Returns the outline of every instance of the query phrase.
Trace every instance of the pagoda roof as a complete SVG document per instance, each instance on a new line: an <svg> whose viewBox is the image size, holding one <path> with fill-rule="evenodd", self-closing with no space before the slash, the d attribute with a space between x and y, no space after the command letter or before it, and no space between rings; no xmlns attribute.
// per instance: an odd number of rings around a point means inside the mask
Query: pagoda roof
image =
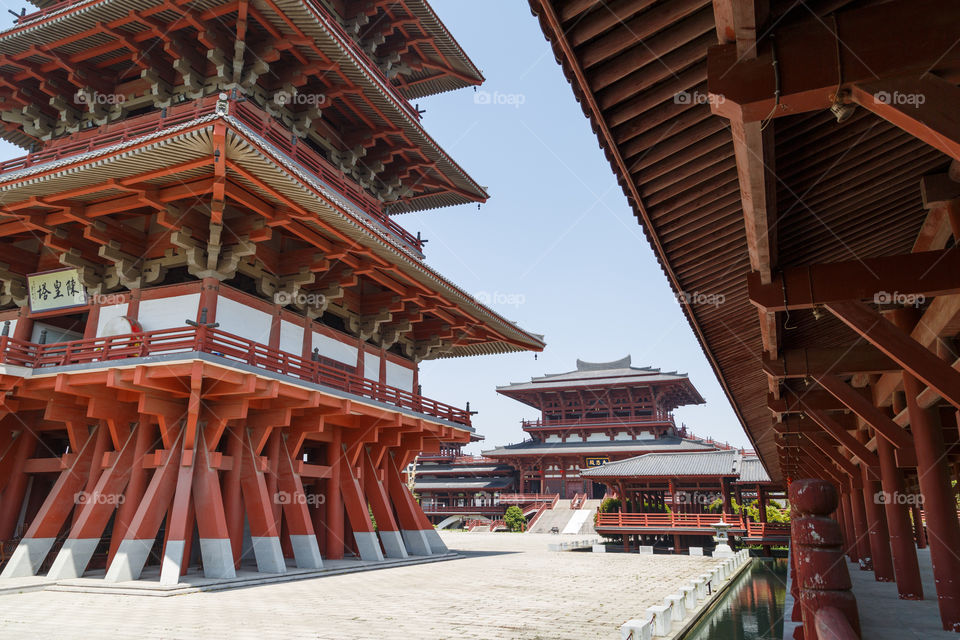
<svg viewBox="0 0 960 640"><path fill-rule="evenodd" d="M476 182L433 140L420 123L420 115L408 102L399 87L395 86L347 34L331 15L317 9L309 0L291 0L283 4L282 15L267 7L260 12L271 26L293 42L299 54L310 63L324 64L323 58L336 61L337 71L324 74L334 85L328 88L332 101L357 99L356 109L382 134L401 147L411 145L423 154L429 167L443 178L438 181L446 184L410 197L386 202L383 208L390 214L427 210L475 202L484 202L489 197L485 189ZM16 67L31 50L50 60L34 63L42 65L90 48L103 46L105 40L116 40L117 36L105 36L99 29L131 14L131 3L119 0L79 1L71 3L52 3L48 10L21 20L11 27L0 32L0 58ZM151 29L147 14L154 19L163 5L163 0L137 0L132 23L114 29L113 33L132 39L141 29ZM447 32L426 3L421 0L410 2L409 9L423 16L423 25L431 25L437 36ZM0 129L0 137L25 149L36 140L19 128ZM191 5L193 11L212 11L221 7L226 0L199 0ZM454 53L459 47L448 33L436 41L437 51ZM469 79L480 74L463 55L463 77ZM150 57L161 63L169 63L163 47L154 47ZM433 81L434 88L455 88L455 80L445 81L438 79ZM307 36L308 42L295 33L291 24ZM50 43L62 40L70 43L51 47ZM104 78L113 73L103 69Z"/></svg>
<svg viewBox="0 0 960 640"><path fill-rule="evenodd" d="M228 111L231 100L227 108L166 129L97 149L0 175L0 192L8 205L38 197L51 196L61 192L137 175L154 167L176 167L211 155L214 124L220 120L226 123L226 144L229 162L268 185L272 191L312 213L311 219L299 221L308 236L332 231L347 235L371 251L372 255L396 265L400 272L435 291L454 306L477 318L479 327L487 327L500 336L475 342L455 341L449 350L428 353L424 359L502 353L544 348L542 340L481 304L476 299L424 263L422 257L318 177L273 147ZM174 171L155 182L154 186L181 185L199 170L191 167L186 175Z"/></svg>
<svg viewBox="0 0 960 640"><path fill-rule="evenodd" d="M484 465L462 465L439 463L436 464L426 463L418 465L416 472L417 477L436 475L467 475L476 474L505 473L513 473L513 467L500 463L495 463Z"/></svg>
<svg viewBox="0 0 960 640"><path fill-rule="evenodd" d="M414 489L418 490L471 489L475 490L486 489L504 489L510 487L515 480L511 477L477 478L453 479L422 479L418 477L415 482Z"/></svg>
<svg viewBox="0 0 960 640"><path fill-rule="evenodd" d="M620 461L608 463L602 466L584 470L581 474L586 477L642 477L715 476L734 477L739 476L740 452L733 450L702 452L673 452L651 453Z"/></svg>
<svg viewBox="0 0 960 640"><path fill-rule="evenodd" d="M620 386L644 386L675 383L679 383L684 390L683 401L678 402L676 406L687 404L701 404L705 401L689 380L687 374L674 371L665 372L658 368L632 366L631 355L611 362L592 362L576 360L576 369L571 371L531 378L530 382L513 383L497 387L497 392L523 401L532 392L570 388L592 388Z"/></svg>
<svg viewBox="0 0 960 640"><path fill-rule="evenodd" d="M699 440L668 436L657 438L638 440L575 442L559 442L549 443L541 441L529 441L502 446L481 453L488 457L508 457L518 455L584 454L594 454L655 451L664 449L705 450L715 450L715 445Z"/></svg>
<svg viewBox="0 0 960 640"><path fill-rule="evenodd" d="M659 478L704 477L733 478L742 483L765 483L771 481L758 458L746 456L738 450L718 450L699 452L656 452L605 464L601 466L583 470L581 476L591 478Z"/></svg>

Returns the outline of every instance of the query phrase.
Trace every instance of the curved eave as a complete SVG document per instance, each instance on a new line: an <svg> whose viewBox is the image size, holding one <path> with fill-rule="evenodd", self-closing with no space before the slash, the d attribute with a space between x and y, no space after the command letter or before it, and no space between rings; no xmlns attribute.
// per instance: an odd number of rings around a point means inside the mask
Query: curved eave
<svg viewBox="0 0 960 640"><path fill-rule="evenodd" d="M629 178L630 172L615 143L593 95L581 71L571 66L578 63L569 59L567 52L573 50L564 33L558 34L553 25L554 17L546 15L542 8L542 2L552 6L552 0L529 0L532 14L538 19L542 30L584 114L588 118L609 163L630 205L633 209L646 239L653 251L659 265L675 294L684 292L679 278L669 261L664 246L656 232L650 216L641 198L638 185ZM777 478L782 476L775 442L769 437L766 442L759 441L752 429L743 406L731 387L721 367L716 353L710 347L703 328L691 304L681 304L683 313L742 427L755 450L761 453L762 460L771 476Z"/></svg>
<svg viewBox="0 0 960 640"><path fill-rule="evenodd" d="M331 24L327 16L317 12L304 0L277 0L277 7L319 46L327 56L341 65L341 70L388 119L390 124L403 130L428 159L436 163L437 170L454 184L462 199L457 202L484 202L489 196L433 139L423 128L409 103L375 66L370 63L337 25ZM94 28L98 22L107 22L160 4L159 0L82 0L0 32L0 54L14 55L32 47ZM22 147L28 146L34 140L17 130L17 134L0 132L1 137ZM192 8L202 10L222 5L222 0L196 0ZM289 28L281 21L276 21L273 26L285 31ZM407 209L412 211L430 208L425 206ZM368 110L367 117L377 117L372 110ZM274 14L264 11L268 18Z"/></svg>
<svg viewBox="0 0 960 640"><path fill-rule="evenodd" d="M228 116L213 114L147 136L69 158L39 165L0 176L0 192L5 202L11 204L36 196L50 195L74 187L137 174L154 167L171 165L212 153L211 133L214 121L221 118L228 123L228 158L256 175L272 188L316 214L318 227L329 226L358 239L363 246L369 247L379 256L399 266L402 272L440 294L504 338L486 343L459 346L443 357L451 357L543 349L544 343L536 334L528 333L477 301L462 289L426 265L418 255L377 224L357 214L349 203L296 163L282 155L238 121Z"/></svg>

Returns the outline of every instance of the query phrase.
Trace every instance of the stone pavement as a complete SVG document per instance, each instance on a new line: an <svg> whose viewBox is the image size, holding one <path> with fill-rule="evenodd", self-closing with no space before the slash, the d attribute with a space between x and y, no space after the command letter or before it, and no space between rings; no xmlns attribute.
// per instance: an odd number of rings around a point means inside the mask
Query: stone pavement
<svg viewBox="0 0 960 640"><path fill-rule="evenodd" d="M443 532L444 543L466 555L464 559L215 592L189 594L168 598L56 592L33 592L0 597L0 639L9 640L24 638L199 639L257 640L298 638L347 639L355 638L558 639L618 638L620 624L639 615L690 579L702 573L714 562L708 557L630 555L546 551L558 536L530 534Z"/></svg>

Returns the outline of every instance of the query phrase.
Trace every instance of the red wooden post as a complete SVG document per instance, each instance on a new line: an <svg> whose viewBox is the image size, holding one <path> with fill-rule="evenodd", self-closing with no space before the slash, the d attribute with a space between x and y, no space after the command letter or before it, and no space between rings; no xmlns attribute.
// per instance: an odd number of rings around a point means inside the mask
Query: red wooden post
<svg viewBox="0 0 960 640"><path fill-rule="evenodd" d="M861 463L860 468L863 487L863 496L868 529L868 537L873 563L875 579L880 582L894 582L894 571L889 538L889 532L882 500L882 490L879 474L879 469L868 467L865 463ZM865 443L869 440L869 434L864 430L859 430L857 435L860 442ZM878 433L877 439L884 439Z"/></svg>
<svg viewBox="0 0 960 640"><path fill-rule="evenodd" d="M859 638L860 628L856 600L851 590L851 584L847 566L843 558L843 537L837 522L828 517L837 508L838 496L835 487L825 480L814 479L794 480L790 487L790 500L796 514L791 523L793 553L795 557L795 568L800 585L799 599L801 604L805 639L812 640L817 636L814 622L817 611L826 606L841 611Z"/></svg>
<svg viewBox="0 0 960 640"><path fill-rule="evenodd" d="M326 521L325 526L326 556L331 559L342 559L344 552L344 509L341 494L341 465L343 457L342 446L342 428L338 426L331 426L332 432L331 442L327 443L327 465L331 468L331 473L326 485Z"/></svg>
<svg viewBox="0 0 960 640"><path fill-rule="evenodd" d="M869 535L862 491L862 479L850 477L851 499L850 499L855 535L854 544L856 544L860 567L862 571L873 570L873 565L869 543Z"/></svg>
<svg viewBox="0 0 960 640"><path fill-rule="evenodd" d="M845 487L841 494L841 501L840 508L843 514L844 534L846 555L851 562L859 562L859 554L857 553L856 534L852 513L851 500L851 494Z"/></svg>
<svg viewBox="0 0 960 640"><path fill-rule="evenodd" d="M910 422L915 444L919 482L923 498L929 537L929 542L942 625L945 630L960 631L960 559L956 554L956 549L960 548L960 525L958 521L956 503L951 484L940 421L936 409L922 409L916 399L925 386L908 371L903 371L903 382Z"/></svg>

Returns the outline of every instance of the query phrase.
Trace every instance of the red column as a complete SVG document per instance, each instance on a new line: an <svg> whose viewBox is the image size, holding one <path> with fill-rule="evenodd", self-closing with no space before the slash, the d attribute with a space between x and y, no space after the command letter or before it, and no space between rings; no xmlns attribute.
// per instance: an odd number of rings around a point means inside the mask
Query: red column
<svg viewBox="0 0 960 640"><path fill-rule="evenodd" d="M341 462L343 457L342 446L342 427L332 426L332 439L327 445L327 458L331 471L330 476L327 481L325 537L326 547L326 557L330 559L342 559L344 552L344 510L341 493Z"/></svg>
<svg viewBox="0 0 960 640"><path fill-rule="evenodd" d="M879 474L879 469L871 468L861 462L860 468L863 487L862 494L867 518L868 536L875 577L878 582L891 582L895 580L894 570L889 538L889 533L886 517L881 498L882 490ZM869 439L866 431L860 430L857 435L861 442L866 443Z"/></svg>
<svg viewBox="0 0 960 640"><path fill-rule="evenodd" d="M856 533L853 521L851 502L851 496L849 490L845 490L841 495L841 500L840 507L843 512L844 531L846 555L851 562L859 562L859 555L857 552L856 537Z"/></svg>
<svg viewBox="0 0 960 640"><path fill-rule="evenodd" d="M927 547L927 541L926 532L923 521L921 509L916 505L912 507L912 519L917 547L922 549Z"/></svg>
<svg viewBox="0 0 960 640"><path fill-rule="evenodd" d="M36 451L36 438L29 430L23 429L17 439L15 451L10 453L15 456L7 485L3 493L3 499L0 503L0 540L8 540L13 537L26 491L28 475L24 470L25 461Z"/></svg>
<svg viewBox="0 0 960 640"><path fill-rule="evenodd" d="M799 594L803 620L804 638L814 640L818 635L814 629L814 619L817 611L829 607L840 611L860 638L859 618L855 596L850 592L851 584L847 566L843 561L843 538L838 524L827 516L837 508L837 492L833 485L825 480L807 479L794 481L790 487L790 501L795 513L791 523L792 543L796 573L800 588Z"/></svg>
<svg viewBox="0 0 960 640"><path fill-rule="evenodd" d="M857 552L860 564L860 569L865 571L874 569L869 544L867 522L862 492L861 482L860 478L850 478L851 486L851 497L850 501L853 520L855 537L853 542L857 547Z"/></svg>
<svg viewBox="0 0 960 640"><path fill-rule="evenodd" d="M908 371L903 371L903 383L917 457L919 482L924 502L930 549L942 625L945 630L960 631L960 560L954 551L960 548L960 524L957 517L957 507L952 488L939 417L936 409L922 409L917 402L917 397L925 386Z"/></svg>
<svg viewBox="0 0 960 640"><path fill-rule="evenodd" d="M880 464L882 487L886 499L884 506L886 513L899 599L920 600L924 598L916 551L914 544L907 504L901 497L905 497L906 493L903 476L896 464L893 445L883 437L877 437L877 452Z"/></svg>

